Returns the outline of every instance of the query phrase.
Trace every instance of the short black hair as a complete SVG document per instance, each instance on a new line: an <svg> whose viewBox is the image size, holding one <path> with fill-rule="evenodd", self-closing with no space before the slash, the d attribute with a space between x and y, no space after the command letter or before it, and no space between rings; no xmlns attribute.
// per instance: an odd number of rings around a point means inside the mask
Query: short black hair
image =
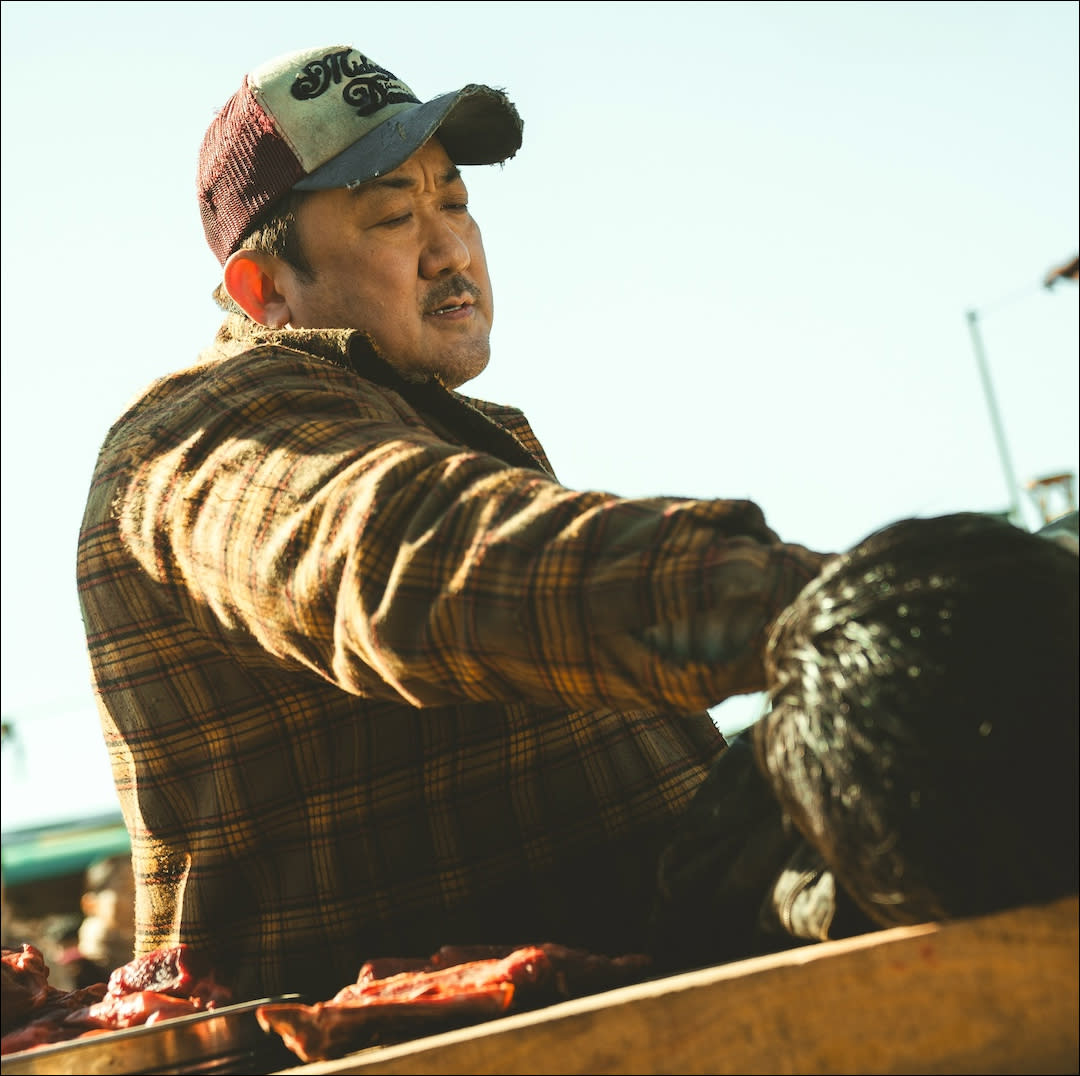
<svg viewBox="0 0 1080 1076"><path fill-rule="evenodd" d="M900 521L874 533L831 563L778 619L769 636L765 659L771 709L752 728L756 758L786 812L869 916L884 926L984 913L1077 892L1078 868L1078 557L1064 546L987 514L963 513Z"/></svg>
<svg viewBox="0 0 1080 1076"><path fill-rule="evenodd" d="M269 210L242 239L238 248L266 253L278 257L291 266L302 279L310 281L316 276L299 237L295 213L308 194L304 192L293 191L273 204ZM214 292L215 301L224 309L236 313L243 313L231 298L222 283L218 285Z"/></svg>

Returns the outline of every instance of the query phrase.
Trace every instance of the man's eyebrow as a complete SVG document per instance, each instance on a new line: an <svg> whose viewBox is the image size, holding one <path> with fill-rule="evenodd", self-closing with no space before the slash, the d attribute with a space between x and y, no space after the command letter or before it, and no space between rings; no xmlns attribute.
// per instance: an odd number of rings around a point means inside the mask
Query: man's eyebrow
<svg viewBox="0 0 1080 1076"><path fill-rule="evenodd" d="M415 188L419 185L416 179L404 176L391 176L378 178L362 183L350 188L352 193L359 195L378 190L406 190ZM461 179L460 169L455 165L451 165L444 173L437 177L437 185L442 187Z"/></svg>

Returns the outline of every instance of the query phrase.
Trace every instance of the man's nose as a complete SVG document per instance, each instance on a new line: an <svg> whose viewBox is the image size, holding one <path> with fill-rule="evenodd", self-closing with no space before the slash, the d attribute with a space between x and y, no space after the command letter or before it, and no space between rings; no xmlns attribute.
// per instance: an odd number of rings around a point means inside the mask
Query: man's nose
<svg viewBox="0 0 1080 1076"><path fill-rule="evenodd" d="M436 218L429 223L426 229L419 267L420 275L426 279L433 279L442 275L461 272L470 266L471 258L468 244L448 220Z"/></svg>

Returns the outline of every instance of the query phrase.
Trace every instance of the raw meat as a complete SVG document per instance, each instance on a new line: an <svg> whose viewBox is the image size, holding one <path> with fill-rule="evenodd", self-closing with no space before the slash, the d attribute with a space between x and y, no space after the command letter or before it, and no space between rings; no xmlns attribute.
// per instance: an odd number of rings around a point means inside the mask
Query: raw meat
<svg viewBox="0 0 1080 1076"><path fill-rule="evenodd" d="M229 991L217 983L207 961L184 945L154 951L113 971L108 984L102 983L68 993L48 986L48 969L40 951L26 943L19 949L3 949L3 1035L0 1041L0 1053L6 1055L40 1046L151 1023L212 1008L232 1000Z"/></svg>
<svg viewBox="0 0 1080 1076"><path fill-rule="evenodd" d="M489 946L445 947L426 961L381 959L364 964L355 983L346 986L330 1001L309 1005L282 1003L261 1005L256 1014L262 1029L276 1032L291 1051L304 1062L329 1059L366 1046L487 1020L493 1017L615 987L643 978L650 965L648 957L637 955L610 958L554 944L513 948Z"/></svg>
<svg viewBox="0 0 1080 1076"><path fill-rule="evenodd" d="M22 1021L28 1013L45 1002L49 995L48 972L42 953L34 945L23 944L20 949L3 948L2 959L2 1023L0 1033L5 1034Z"/></svg>
<svg viewBox="0 0 1080 1076"><path fill-rule="evenodd" d="M178 997L198 999L204 1008L232 1001L232 993L216 981L214 970L205 956L183 943L151 952L114 970L109 979L108 994L119 997L147 991Z"/></svg>

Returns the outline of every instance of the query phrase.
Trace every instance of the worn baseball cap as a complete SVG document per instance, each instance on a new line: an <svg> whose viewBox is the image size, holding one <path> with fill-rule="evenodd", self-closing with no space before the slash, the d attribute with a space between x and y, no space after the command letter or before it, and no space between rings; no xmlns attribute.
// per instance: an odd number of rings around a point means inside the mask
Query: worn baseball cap
<svg viewBox="0 0 1080 1076"><path fill-rule="evenodd" d="M310 191L358 185L398 168L436 133L451 160L458 165L498 164L514 156L522 142L522 120L503 91L475 83L422 103L406 84L353 47L337 45L295 52L269 61L246 75L240 88L213 119L204 137L198 162L198 195L206 239L222 265L276 201L292 190Z"/></svg>

